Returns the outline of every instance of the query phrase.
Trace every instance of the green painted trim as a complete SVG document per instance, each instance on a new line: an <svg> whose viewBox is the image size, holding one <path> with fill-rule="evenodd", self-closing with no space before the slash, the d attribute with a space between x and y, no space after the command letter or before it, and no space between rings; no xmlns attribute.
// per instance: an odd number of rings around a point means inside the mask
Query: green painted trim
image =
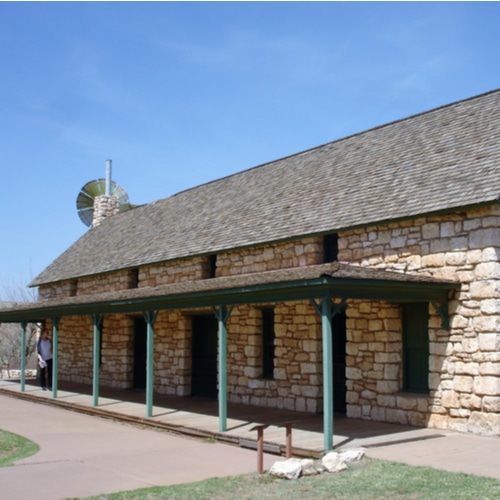
<svg viewBox="0 0 500 500"><path fill-rule="evenodd" d="M54 399L57 398L58 384L58 337L60 317L52 317L53 335L52 341L53 353L53 362L52 385L52 396Z"/></svg>
<svg viewBox="0 0 500 500"><path fill-rule="evenodd" d="M226 305L221 305L213 308L214 313L218 321L218 342L219 346L218 377L218 397L219 419L219 432L227 432L227 332L226 323L232 311L233 307L228 308Z"/></svg>
<svg viewBox="0 0 500 500"><path fill-rule="evenodd" d="M21 325L21 346L20 361L21 361L20 365L21 370L20 383L20 392L25 392L26 365L26 330L27 322L22 320Z"/></svg>
<svg viewBox="0 0 500 500"><path fill-rule="evenodd" d="M92 315L93 325L93 344L94 342L93 349L93 406L96 407L98 406L99 393L99 382L100 368L99 364L100 356L100 340L102 332L101 333L102 319L103 321L102 315L95 314Z"/></svg>
<svg viewBox="0 0 500 500"><path fill-rule="evenodd" d="M148 310L144 315L147 325L147 351L146 374L146 415L148 418L152 417L153 411L153 401L154 379L154 325L157 315L157 311Z"/></svg>
<svg viewBox="0 0 500 500"><path fill-rule="evenodd" d="M448 305L448 301L441 302L431 301L431 303L433 307L441 319L441 325L442 329L448 330L449 328L449 318Z"/></svg>
<svg viewBox="0 0 500 500"><path fill-rule="evenodd" d="M324 297L321 302L322 334L323 368L323 405L324 449L326 452L333 448L334 423L333 404L333 343L332 320L332 302L330 297Z"/></svg>

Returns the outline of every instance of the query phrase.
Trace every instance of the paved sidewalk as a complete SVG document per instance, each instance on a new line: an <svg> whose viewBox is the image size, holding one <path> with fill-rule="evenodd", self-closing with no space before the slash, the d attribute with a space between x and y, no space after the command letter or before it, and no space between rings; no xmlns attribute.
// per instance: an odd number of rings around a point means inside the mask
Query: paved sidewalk
<svg viewBox="0 0 500 500"><path fill-rule="evenodd" d="M78 498L146 487L193 482L213 477L219 477L256 472L257 468L256 451L184 437L175 436L169 433L135 427L131 425L90 416L46 405L29 402L0 394L0 428L29 438L41 447L37 454L19 461L12 467L0 468L0 498L7 500L56 500L68 498ZM268 469L279 458L273 455L264 454L264 468Z"/></svg>

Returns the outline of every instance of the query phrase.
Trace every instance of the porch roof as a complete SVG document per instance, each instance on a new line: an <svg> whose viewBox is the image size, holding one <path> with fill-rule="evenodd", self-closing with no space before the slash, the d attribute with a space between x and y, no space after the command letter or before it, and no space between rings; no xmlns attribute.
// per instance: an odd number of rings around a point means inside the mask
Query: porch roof
<svg viewBox="0 0 500 500"><path fill-rule="evenodd" d="M185 282L153 287L148 287L63 298L33 303L17 304L11 307L0 309L0 322L36 321L51 317L56 317L95 314L132 313L156 310L201 308L224 305L251 304L261 304L297 300L306 300L328 297L343 299L367 299L400 302L433 302L447 305L449 292L460 287L459 283L452 281L356 266L336 262L326 264Z"/></svg>

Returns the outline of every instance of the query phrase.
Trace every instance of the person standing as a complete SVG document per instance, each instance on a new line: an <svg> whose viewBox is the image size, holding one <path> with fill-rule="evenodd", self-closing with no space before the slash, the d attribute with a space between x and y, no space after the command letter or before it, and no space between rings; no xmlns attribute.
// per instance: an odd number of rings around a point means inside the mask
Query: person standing
<svg viewBox="0 0 500 500"><path fill-rule="evenodd" d="M40 368L40 384L43 390L52 389L52 369L53 365L52 358L53 358L52 351L52 343L49 337L48 329L44 328L37 343L38 360Z"/></svg>

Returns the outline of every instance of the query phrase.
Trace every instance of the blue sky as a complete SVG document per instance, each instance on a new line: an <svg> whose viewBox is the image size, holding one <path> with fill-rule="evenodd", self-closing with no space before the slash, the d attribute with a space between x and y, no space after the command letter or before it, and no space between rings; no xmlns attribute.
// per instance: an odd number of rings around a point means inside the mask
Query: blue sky
<svg viewBox="0 0 500 500"><path fill-rule="evenodd" d="M0 2L0 167L3 187L0 199L0 300L7 289L28 283L87 230L76 213L76 196L85 182L105 176L105 160L113 159L113 179L126 190L132 203L145 204L182 190L377 126L500 87L500 67L498 63L500 4L495 2L424 2L420 3L376 2L198 2L89 2Z"/></svg>

